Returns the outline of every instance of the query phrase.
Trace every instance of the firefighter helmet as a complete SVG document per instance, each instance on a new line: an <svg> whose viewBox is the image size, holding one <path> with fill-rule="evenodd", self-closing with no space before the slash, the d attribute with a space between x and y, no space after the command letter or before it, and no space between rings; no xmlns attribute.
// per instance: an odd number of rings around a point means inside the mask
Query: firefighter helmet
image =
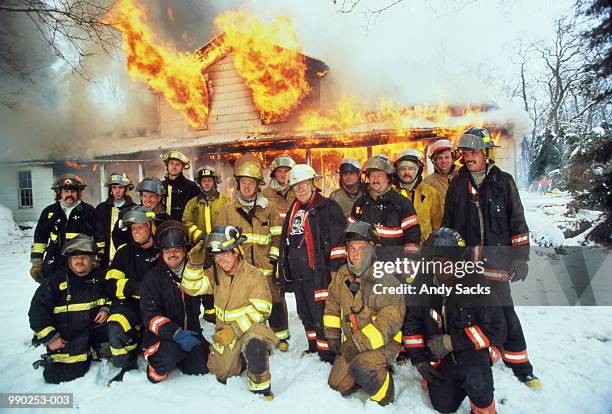
<svg viewBox="0 0 612 414"><path fill-rule="evenodd" d="M499 147L494 142L492 137L487 129L483 128L472 127L465 131L461 137L457 145L457 149L462 149L485 150L489 148L494 148Z"/></svg>
<svg viewBox="0 0 612 414"><path fill-rule="evenodd" d="M375 170L379 170L391 175L395 172L395 170L391 163L389 158L381 154L379 154L367 160L363 168L368 173Z"/></svg>
<svg viewBox="0 0 612 414"><path fill-rule="evenodd" d="M464 256L466 252L466 244L463 238L458 232L450 228L442 227L433 231L427 240L424 241L422 250L425 257L440 257L459 258Z"/></svg>
<svg viewBox="0 0 612 414"><path fill-rule="evenodd" d="M80 233L71 239L67 241L63 248L61 252L63 256L90 255L92 256L97 254L98 249L95 240L91 237L87 235Z"/></svg>
<svg viewBox="0 0 612 414"><path fill-rule="evenodd" d="M110 187L113 185L121 185L126 187L128 191L134 189L134 185L133 184L126 174L124 173L113 172L109 177L107 182L105 186Z"/></svg>
<svg viewBox="0 0 612 414"><path fill-rule="evenodd" d="M278 168L284 167L291 169L297 164L290 155L286 154L282 154L273 159L270 165L270 177L273 177L274 171Z"/></svg>
<svg viewBox="0 0 612 414"><path fill-rule="evenodd" d="M361 170L361 166L360 164L356 159L350 158L344 158L340 161L338 173L357 172L357 173Z"/></svg>
<svg viewBox="0 0 612 414"><path fill-rule="evenodd" d="M171 248L180 247L185 248L188 244L189 236L186 227L181 222L174 220L167 220L158 226L155 235L155 243L158 248L162 250Z"/></svg>
<svg viewBox="0 0 612 414"><path fill-rule="evenodd" d="M145 206L141 205L137 205L130 208L124 215L121 221L122 223L122 228L127 227L132 224L137 224L149 222L155 220L156 216L154 212L149 208Z"/></svg>
<svg viewBox="0 0 612 414"><path fill-rule="evenodd" d="M79 176L73 174L67 173L69 174L64 174L58 177L54 182L51 188L53 190L58 191L63 188L64 189L73 189L79 191L81 191L87 187L87 186Z"/></svg>
<svg viewBox="0 0 612 414"><path fill-rule="evenodd" d="M185 170L190 168L190 162L188 157L184 154L178 151L168 151L163 157L163 162L167 165L169 160L173 160L172 159L180 161L183 163L183 167Z"/></svg>
<svg viewBox="0 0 612 414"><path fill-rule="evenodd" d="M344 234L346 242L355 241L359 240L362 241L366 241L374 243L378 243L380 240L377 231L374 226L367 222L363 221L357 221L348 224L344 231Z"/></svg>
<svg viewBox="0 0 612 414"><path fill-rule="evenodd" d="M221 178L219 174L217 174L216 170L213 168L209 166L204 166L198 170L195 177L195 180L198 184L202 178L209 177L214 178L216 184L220 184L221 182Z"/></svg>
<svg viewBox="0 0 612 414"><path fill-rule="evenodd" d="M263 176L261 167L257 164L251 161L247 161L235 167L234 172L234 176L237 180L241 177L246 177L255 179L259 182L263 181Z"/></svg>
<svg viewBox="0 0 612 414"><path fill-rule="evenodd" d="M451 141L445 139L441 139L431 144L428 148L428 156L432 161L433 163L436 153L446 150L452 151L452 147L453 145Z"/></svg>
<svg viewBox="0 0 612 414"><path fill-rule="evenodd" d="M394 162L394 166L397 168L400 161L406 160L416 162L422 169L424 165L422 153L418 151L413 149L409 149L399 153Z"/></svg>
<svg viewBox="0 0 612 414"><path fill-rule="evenodd" d="M312 180L321 178L317 173L310 165L306 164L297 164L290 172L288 182L291 187L298 183L308 180Z"/></svg>
<svg viewBox="0 0 612 414"><path fill-rule="evenodd" d="M157 194L161 196L165 196L166 192L161 181L156 177L146 177L137 185L136 190L138 192L149 192Z"/></svg>
<svg viewBox="0 0 612 414"><path fill-rule="evenodd" d="M214 227L213 231L206 236L205 245L208 250L214 254L230 251L237 249L241 254L241 249L239 246L247 240L247 236L243 235L241 228L229 225L218 225Z"/></svg>

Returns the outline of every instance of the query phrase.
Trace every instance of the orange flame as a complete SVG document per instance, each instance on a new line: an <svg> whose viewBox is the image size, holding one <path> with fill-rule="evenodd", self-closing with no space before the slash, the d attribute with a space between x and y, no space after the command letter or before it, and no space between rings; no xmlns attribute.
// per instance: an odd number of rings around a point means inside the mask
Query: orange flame
<svg viewBox="0 0 612 414"><path fill-rule="evenodd" d="M265 124L284 120L288 115L311 90L306 78L307 67L303 55L298 53L299 45L295 31L289 19L279 17L271 24L266 24L256 17L237 11L228 11L215 18L215 24L223 34L225 44L231 48L235 56L235 67L253 93L253 100Z"/></svg>
<svg viewBox="0 0 612 414"><path fill-rule="evenodd" d="M169 104L184 114L189 122L193 127L200 128L204 126L209 112L209 98L207 86L202 74L203 66L195 56L181 53L172 46L158 43L154 34L147 24L146 10L143 6L130 0L120 0L115 3L105 22L123 31L123 47L127 57L128 72L132 77L146 81L155 91L162 92Z"/></svg>

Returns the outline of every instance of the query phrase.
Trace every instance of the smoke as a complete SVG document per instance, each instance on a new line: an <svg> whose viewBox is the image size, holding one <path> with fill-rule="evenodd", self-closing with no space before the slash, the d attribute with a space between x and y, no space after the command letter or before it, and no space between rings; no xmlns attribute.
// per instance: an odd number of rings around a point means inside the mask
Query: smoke
<svg viewBox="0 0 612 414"><path fill-rule="evenodd" d="M423 2L403 1L371 20L358 9L348 14L338 13L338 5L331 1L308 2L257 0L243 1L156 0L144 2L149 20L163 40L186 52L194 50L215 36L214 17L224 10L246 7L263 17L271 19L278 14L289 15L293 19L304 54L323 60L331 69L324 83L336 86L331 96L345 94L372 106L382 97L401 105L446 103L453 104L478 104L495 101L502 106L509 100L509 90L516 80L512 57L512 47L517 38L546 36L554 18L561 14L569 3L549 0L536 5L526 0L507 2L478 2L458 0L449 3L438 0ZM11 103L11 96L19 104L13 109L0 104L0 140L5 141L0 160L20 158L43 159L87 147L87 137L108 133L113 130L156 126L156 103L146 84L131 79L126 71L123 55L117 51L109 56L94 48L85 63L91 81L76 76L50 52L48 46L25 16L10 16L0 13L0 26L13 36L0 36L0 57L18 55L15 66L32 75L27 77L0 63L0 100ZM525 129L524 116L516 115L521 129ZM379 2L363 0L363 4L375 5Z"/></svg>

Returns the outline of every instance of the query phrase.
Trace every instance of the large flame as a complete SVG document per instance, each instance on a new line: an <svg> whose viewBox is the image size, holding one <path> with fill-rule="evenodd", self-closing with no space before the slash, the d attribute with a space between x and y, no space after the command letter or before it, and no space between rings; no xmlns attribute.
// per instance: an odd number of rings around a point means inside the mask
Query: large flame
<svg viewBox="0 0 612 414"><path fill-rule="evenodd" d="M143 6L130 0L119 0L114 5L106 20L110 24L123 32L124 51L127 56L127 62L128 72L132 77L146 81L156 91L162 93L170 105L183 113L193 127L200 128L204 126L209 112L209 97L206 82L202 74L203 67L196 56L179 52L172 46L159 42L147 23L146 10Z"/></svg>
<svg viewBox="0 0 612 414"><path fill-rule="evenodd" d="M266 24L256 17L239 11L228 11L215 18L215 24L223 34L225 44L231 48L234 54L236 69L245 80L247 85L252 92L254 102L265 124L284 120L290 113L311 90L306 78L307 66L302 55L298 53L299 45L294 28L289 19L279 17L271 24Z"/></svg>

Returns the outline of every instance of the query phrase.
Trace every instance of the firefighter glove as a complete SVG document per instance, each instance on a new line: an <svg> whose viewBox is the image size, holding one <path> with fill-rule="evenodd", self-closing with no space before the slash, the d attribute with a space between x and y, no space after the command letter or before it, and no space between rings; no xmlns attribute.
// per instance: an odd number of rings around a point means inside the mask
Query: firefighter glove
<svg viewBox="0 0 612 414"><path fill-rule="evenodd" d="M194 347L201 344L201 341L197 337L198 334L196 332L188 330L183 330L182 328L178 328L173 337L174 342L178 344L181 349L186 352L190 352Z"/></svg>
<svg viewBox="0 0 612 414"><path fill-rule="evenodd" d="M341 353L341 349L340 338L327 338L327 340L330 350L335 354L339 354Z"/></svg>
<svg viewBox="0 0 612 414"><path fill-rule="evenodd" d="M213 341L222 346L226 346L236 339L236 335L234 331L230 325L223 325L223 327L215 332L212 336Z"/></svg>
<svg viewBox="0 0 612 414"><path fill-rule="evenodd" d="M427 346L434 358L438 359L442 359L451 352L453 351L451 336L447 334L441 335L435 335L427 341Z"/></svg>
<svg viewBox="0 0 612 414"><path fill-rule="evenodd" d="M340 345L340 352L347 362L350 363L353 358L359 354L359 352L355 344L351 339L348 339Z"/></svg>
<svg viewBox="0 0 612 414"><path fill-rule="evenodd" d="M524 281L526 278L528 274L529 269L528 264L526 261L514 261L513 264L511 280L512 282L519 281Z"/></svg>
<svg viewBox="0 0 612 414"><path fill-rule="evenodd" d="M433 385L438 385L442 383L443 378L441 374L431 365L429 361L425 361L415 364L417 370L424 379L429 383Z"/></svg>
<svg viewBox="0 0 612 414"><path fill-rule="evenodd" d="M188 256L189 258L189 264L195 266L202 266L205 261L205 242L201 239L189 252Z"/></svg>
<svg viewBox="0 0 612 414"><path fill-rule="evenodd" d="M42 262L38 262L40 263L32 263L31 267L30 272L31 277L38 283L42 283L43 279L43 266Z"/></svg>

